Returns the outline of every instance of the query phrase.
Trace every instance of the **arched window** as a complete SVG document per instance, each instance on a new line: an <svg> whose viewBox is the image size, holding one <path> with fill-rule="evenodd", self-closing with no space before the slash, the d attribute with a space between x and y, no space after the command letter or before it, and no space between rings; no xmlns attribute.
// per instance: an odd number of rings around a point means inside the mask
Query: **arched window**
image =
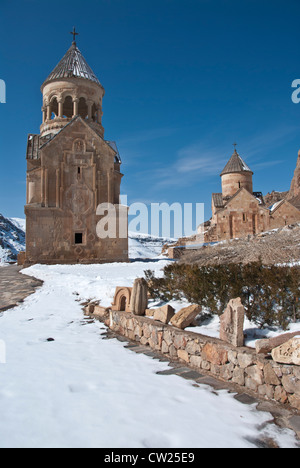
<svg viewBox="0 0 300 468"><path fill-rule="evenodd" d="M92 107L92 121L94 122L98 122L98 110L96 104L94 103Z"/></svg>
<svg viewBox="0 0 300 468"><path fill-rule="evenodd" d="M127 302L126 296L122 296L120 300L120 311L124 311L126 310Z"/></svg>
<svg viewBox="0 0 300 468"><path fill-rule="evenodd" d="M85 98L80 98L79 100L78 109L78 113L83 119L87 119L88 117L88 107Z"/></svg>
<svg viewBox="0 0 300 468"><path fill-rule="evenodd" d="M63 108L63 117L66 118L72 118L73 114L73 101L71 96L67 96L64 101Z"/></svg>
<svg viewBox="0 0 300 468"><path fill-rule="evenodd" d="M57 99L55 96L51 101L50 105L51 107L51 120L55 119L58 115L58 104Z"/></svg>

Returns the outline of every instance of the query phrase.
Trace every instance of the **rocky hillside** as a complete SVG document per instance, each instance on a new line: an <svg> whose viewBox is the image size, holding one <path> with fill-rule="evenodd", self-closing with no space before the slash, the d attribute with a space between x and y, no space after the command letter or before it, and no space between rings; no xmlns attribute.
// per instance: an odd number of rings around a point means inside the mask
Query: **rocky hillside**
<svg viewBox="0 0 300 468"><path fill-rule="evenodd" d="M247 238L220 242L212 245L208 245L196 250L181 249L180 262L195 263L201 265L240 263L244 264L260 260L266 265L277 264L300 264L300 223Z"/></svg>
<svg viewBox="0 0 300 468"><path fill-rule="evenodd" d="M18 220L6 218L0 214L0 265L5 263L14 262L17 260L17 256L20 251L24 250L25 246L25 233L21 223L18 222Z"/></svg>
<svg viewBox="0 0 300 468"><path fill-rule="evenodd" d="M288 191L284 192L272 191L273 192L269 193L263 197L266 207L269 207L282 200L287 197L288 193L289 193Z"/></svg>

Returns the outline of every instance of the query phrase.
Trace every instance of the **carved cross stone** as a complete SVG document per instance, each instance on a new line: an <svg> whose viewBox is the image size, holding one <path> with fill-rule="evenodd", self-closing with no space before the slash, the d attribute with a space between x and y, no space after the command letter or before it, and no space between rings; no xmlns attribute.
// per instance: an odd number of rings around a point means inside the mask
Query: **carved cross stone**
<svg viewBox="0 0 300 468"><path fill-rule="evenodd" d="M245 310L243 306L240 298L230 300L224 314L220 318L220 339L229 343L237 347L242 347L244 344L244 335L243 331L245 314Z"/></svg>

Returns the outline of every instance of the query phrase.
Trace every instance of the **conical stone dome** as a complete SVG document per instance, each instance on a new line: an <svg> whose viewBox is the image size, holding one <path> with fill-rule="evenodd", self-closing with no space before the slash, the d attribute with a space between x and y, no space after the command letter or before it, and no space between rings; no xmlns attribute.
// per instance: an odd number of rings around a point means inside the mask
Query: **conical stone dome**
<svg viewBox="0 0 300 468"><path fill-rule="evenodd" d="M230 159L223 170L221 174L221 176L225 174L249 172L253 174L251 170L241 157L237 152L235 149L234 152Z"/></svg>
<svg viewBox="0 0 300 468"><path fill-rule="evenodd" d="M75 43L77 42L73 42L71 46L67 52L58 64L50 74L42 85L44 86L51 81L67 78L80 78L88 80L96 83L101 86L100 82L91 68L87 63L85 59Z"/></svg>
<svg viewBox="0 0 300 468"><path fill-rule="evenodd" d="M56 133L69 123L72 118L79 116L89 124L99 134L104 137L104 130L102 124L102 102L105 92L103 87L93 71L84 58L77 46L74 40L71 46L55 68L49 75L42 85L41 89L43 96L43 122L40 128L41 136L51 135Z"/></svg>
<svg viewBox="0 0 300 468"><path fill-rule="evenodd" d="M222 182L222 196L226 199L230 198L236 194L238 190L244 188L252 194L253 192L253 178L252 180L253 173L249 167L244 161L235 149L230 159L223 170L221 174Z"/></svg>

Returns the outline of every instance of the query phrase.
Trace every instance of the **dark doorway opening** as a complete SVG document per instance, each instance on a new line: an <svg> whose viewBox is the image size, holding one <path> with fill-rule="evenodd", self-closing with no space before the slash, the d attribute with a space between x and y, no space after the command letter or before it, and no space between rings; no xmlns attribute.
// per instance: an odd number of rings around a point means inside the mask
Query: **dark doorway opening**
<svg viewBox="0 0 300 468"><path fill-rule="evenodd" d="M126 302L127 304L126 298L124 295L121 299L120 304L120 311L125 311L126 309Z"/></svg>

